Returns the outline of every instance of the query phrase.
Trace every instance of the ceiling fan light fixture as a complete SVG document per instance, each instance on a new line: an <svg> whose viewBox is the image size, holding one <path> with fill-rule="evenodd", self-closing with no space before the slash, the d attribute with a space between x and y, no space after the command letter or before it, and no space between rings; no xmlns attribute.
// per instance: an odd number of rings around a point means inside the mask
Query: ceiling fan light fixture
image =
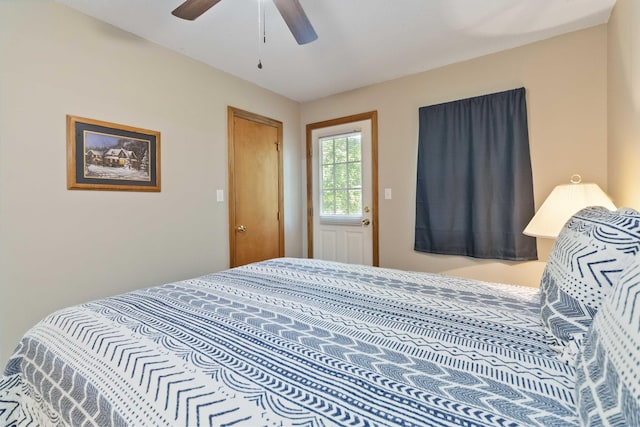
<svg viewBox="0 0 640 427"><path fill-rule="evenodd" d="M299 0L272 0L299 45L303 45L312 42L318 38L317 34L299 2ZM172 11L172 14L177 17L188 20L194 20L211 8L221 0L185 0L182 4Z"/></svg>

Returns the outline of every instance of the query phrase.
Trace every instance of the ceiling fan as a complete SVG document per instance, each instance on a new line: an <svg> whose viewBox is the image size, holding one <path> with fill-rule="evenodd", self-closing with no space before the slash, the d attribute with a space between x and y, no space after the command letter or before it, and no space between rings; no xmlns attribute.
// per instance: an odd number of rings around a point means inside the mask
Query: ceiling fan
<svg viewBox="0 0 640 427"><path fill-rule="evenodd" d="M298 0L272 0L292 33L298 44L303 45L311 42L317 39L317 35ZM171 12L176 17L188 20L194 20L216 4L222 0L187 0Z"/></svg>

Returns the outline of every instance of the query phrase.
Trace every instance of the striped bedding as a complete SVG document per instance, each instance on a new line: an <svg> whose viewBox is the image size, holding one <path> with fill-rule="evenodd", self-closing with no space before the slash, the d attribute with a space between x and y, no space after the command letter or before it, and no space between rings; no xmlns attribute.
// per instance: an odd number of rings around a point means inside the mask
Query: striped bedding
<svg viewBox="0 0 640 427"><path fill-rule="evenodd" d="M577 425L574 401L574 369L560 360L547 344L540 322L540 296L536 289L487 283L443 276L303 259L279 258L187 280L119 295L62 310L48 316L25 335L5 369L0 385L0 425L151 426L565 426Z"/></svg>

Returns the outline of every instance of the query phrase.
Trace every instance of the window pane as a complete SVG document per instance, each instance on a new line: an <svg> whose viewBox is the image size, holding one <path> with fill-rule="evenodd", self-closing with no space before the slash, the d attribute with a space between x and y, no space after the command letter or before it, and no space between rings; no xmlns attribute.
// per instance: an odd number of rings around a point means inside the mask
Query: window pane
<svg viewBox="0 0 640 427"><path fill-rule="evenodd" d="M335 213L338 215L344 215L348 214L348 194L347 190L336 190L335 193Z"/></svg>
<svg viewBox="0 0 640 427"><path fill-rule="evenodd" d="M353 136L348 139L348 161L352 162L361 160L361 138L358 134L358 136Z"/></svg>
<svg viewBox="0 0 640 427"><path fill-rule="evenodd" d="M320 139L320 159L319 176L321 196L321 215L331 215L362 215L362 192L361 137L359 133L350 133Z"/></svg>
<svg viewBox="0 0 640 427"><path fill-rule="evenodd" d="M325 190L333 189L335 185L334 176L334 167L333 163L328 165L323 165L322 170L322 179L321 188Z"/></svg>
<svg viewBox="0 0 640 427"><path fill-rule="evenodd" d="M322 162L324 164L328 164L333 163L334 159L334 154L333 141L331 138L326 140L321 140Z"/></svg>
<svg viewBox="0 0 640 427"><path fill-rule="evenodd" d="M348 188L347 171L347 163L341 164L335 164L335 189L344 189Z"/></svg>
<svg viewBox="0 0 640 427"><path fill-rule="evenodd" d="M361 214L362 211L361 190L349 190L349 211L350 215Z"/></svg>
<svg viewBox="0 0 640 427"><path fill-rule="evenodd" d="M348 170L349 188L361 188L362 183L361 174L361 162L355 163L348 163Z"/></svg>
<svg viewBox="0 0 640 427"><path fill-rule="evenodd" d="M335 163L347 162L347 138L342 137L334 139L335 149Z"/></svg>
<svg viewBox="0 0 640 427"><path fill-rule="evenodd" d="M335 201L334 194L332 190L325 190L322 194L322 200L321 215L331 215L335 214Z"/></svg>

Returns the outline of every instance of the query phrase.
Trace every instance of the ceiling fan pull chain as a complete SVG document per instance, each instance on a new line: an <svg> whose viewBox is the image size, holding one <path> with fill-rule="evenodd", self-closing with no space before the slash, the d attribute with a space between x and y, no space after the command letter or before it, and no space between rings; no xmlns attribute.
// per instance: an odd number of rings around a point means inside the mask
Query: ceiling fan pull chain
<svg viewBox="0 0 640 427"><path fill-rule="evenodd" d="M259 0L262 8L262 24L263 40L263 44L267 45L266 44L266 18L265 9L264 5L263 0Z"/></svg>
<svg viewBox="0 0 640 427"><path fill-rule="evenodd" d="M261 56L261 41L260 43L261 36L261 32L263 37L263 43L266 43L266 32L264 29L264 9L262 0L259 0L258 3L258 63L257 67L261 70L263 66L260 58Z"/></svg>

